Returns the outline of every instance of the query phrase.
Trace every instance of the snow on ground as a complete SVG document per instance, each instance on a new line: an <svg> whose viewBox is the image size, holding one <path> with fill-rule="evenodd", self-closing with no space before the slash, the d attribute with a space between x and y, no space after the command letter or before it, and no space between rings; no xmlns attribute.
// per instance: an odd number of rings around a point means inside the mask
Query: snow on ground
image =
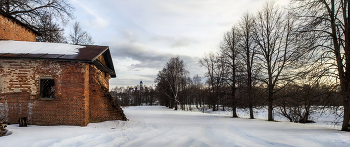
<svg viewBox="0 0 350 147"><path fill-rule="evenodd" d="M328 108L327 108L323 110L316 110L311 113L309 119L315 122L316 123L309 123L306 125L310 125L323 127L336 129L340 130L341 129L342 121L342 117L337 116L334 114L334 110L332 110ZM257 109L253 108L254 116L254 118L263 119L263 120L267 120L268 116L268 112L267 108L261 108ZM213 110L206 107L204 111L204 113L217 114L232 116L232 110L225 107L225 111L211 111ZM242 118L248 118L250 117L249 110L245 109L237 109L237 115ZM274 120L278 121L282 121L289 122L289 120L280 114L279 115L278 111L276 107L273 112L274 112ZM192 107L193 111L197 112L201 112L203 110L199 110L193 105ZM337 112L341 114L341 111Z"/></svg>
<svg viewBox="0 0 350 147"><path fill-rule="evenodd" d="M14 133L9 136L0 137L0 146L5 147L28 146L50 146L55 147L78 146L98 146L102 147L109 146L130 146L134 147L143 146L147 147L180 146L196 146L200 147L213 146L286 146L306 146L310 147L315 146L327 146L338 147L350 146L350 132L345 132L334 129L316 126L286 122L269 122L261 119L233 118L227 115L185 111L175 111L162 106L141 106L137 107L130 107L124 108L125 113L130 121L109 121L98 123L90 123L87 127L71 126L32 126L21 128L16 124L8 126L8 129Z"/></svg>

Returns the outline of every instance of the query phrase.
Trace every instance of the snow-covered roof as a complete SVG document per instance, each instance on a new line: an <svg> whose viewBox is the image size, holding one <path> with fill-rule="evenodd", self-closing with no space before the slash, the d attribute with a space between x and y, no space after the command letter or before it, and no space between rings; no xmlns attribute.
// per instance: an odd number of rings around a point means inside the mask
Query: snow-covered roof
<svg viewBox="0 0 350 147"><path fill-rule="evenodd" d="M0 53L14 53L16 54L20 53L39 54L60 54L71 55L78 54L80 48L85 48L86 46L57 43L37 42L19 41L5 40L1 41L0 42Z"/></svg>
<svg viewBox="0 0 350 147"><path fill-rule="evenodd" d="M75 45L59 43L35 42L20 41L4 40L0 40L0 59L31 59L55 60L64 61L71 60L81 62L88 62L94 64L99 69L108 73L113 77L116 77L112 59L108 46L84 45ZM104 57L105 63L101 62L97 58L102 55Z"/></svg>

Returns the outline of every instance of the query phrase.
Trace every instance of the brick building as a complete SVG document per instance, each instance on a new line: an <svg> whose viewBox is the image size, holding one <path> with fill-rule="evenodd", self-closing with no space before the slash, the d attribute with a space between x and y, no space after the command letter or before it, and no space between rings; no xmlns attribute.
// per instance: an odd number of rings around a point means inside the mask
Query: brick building
<svg viewBox="0 0 350 147"><path fill-rule="evenodd" d="M7 14L0 10L0 40L11 40L26 41L30 41L35 42L36 40L36 36L40 35L33 29L19 21L11 16L7 15Z"/></svg>
<svg viewBox="0 0 350 147"><path fill-rule="evenodd" d="M0 118L10 123L18 123L18 119L22 117L27 117L28 124L43 125L76 125L85 126L90 122L99 122L109 120L126 120L124 113L117 103L114 101L109 92L109 79L116 77L112 60L108 46L74 45L56 43L32 42L37 34L35 31L14 19L0 14Z"/></svg>

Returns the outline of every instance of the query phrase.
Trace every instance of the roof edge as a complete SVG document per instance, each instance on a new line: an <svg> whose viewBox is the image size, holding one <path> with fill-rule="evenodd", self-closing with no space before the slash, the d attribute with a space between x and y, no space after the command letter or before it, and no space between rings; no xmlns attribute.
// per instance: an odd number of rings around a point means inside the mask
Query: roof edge
<svg viewBox="0 0 350 147"><path fill-rule="evenodd" d="M91 60L93 62L100 56L106 52L109 48L110 47L106 46L108 48L105 49Z"/></svg>
<svg viewBox="0 0 350 147"><path fill-rule="evenodd" d="M111 78L116 78L116 73L112 70L102 64L100 61L96 60L92 62L96 67L103 71L108 73L109 75L110 73Z"/></svg>

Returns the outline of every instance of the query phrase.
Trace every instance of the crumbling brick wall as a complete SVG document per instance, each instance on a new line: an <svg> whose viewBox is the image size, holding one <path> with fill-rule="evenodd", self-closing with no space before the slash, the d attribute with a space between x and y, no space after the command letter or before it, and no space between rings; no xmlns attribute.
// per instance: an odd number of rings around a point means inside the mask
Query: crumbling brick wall
<svg viewBox="0 0 350 147"><path fill-rule="evenodd" d="M0 78L2 85L0 95L0 110L5 110L0 113L0 118L2 117L11 123L17 123L19 117L28 117L28 124L45 125L77 125L84 126L88 124L89 120L89 64L85 63L69 61L28 60L6 60L0 59ZM40 98L39 85L40 77L53 77L55 82L55 98L49 100Z"/></svg>
<svg viewBox="0 0 350 147"><path fill-rule="evenodd" d="M90 122L99 122L109 120L127 120L121 108L117 105L113 105L114 103L108 95L108 88L110 75L96 68L96 66L86 63L70 61L29 60L1 59L0 64L0 118L11 123L16 123L20 117L28 117L28 124L43 125L76 125L85 126ZM55 98L51 99L46 99L40 98L40 86L39 82L41 77L53 77L55 84Z"/></svg>
<svg viewBox="0 0 350 147"><path fill-rule="evenodd" d="M9 40L26 41L30 41L35 42L36 40L36 36L34 32L23 26L17 23L11 19L3 16L3 15L0 14L0 40Z"/></svg>
<svg viewBox="0 0 350 147"><path fill-rule="evenodd" d="M98 122L110 120L120 120L123 118L120 112L113 107L112 105L112 101L105 96L105 92L101 86L108 88L109 83L110 75L105 73L98 69L93 65L91 65L89 69L90 69L89 74L90 74L89 78L90 92L90 117L89 117L91 122Z"/></svg>

